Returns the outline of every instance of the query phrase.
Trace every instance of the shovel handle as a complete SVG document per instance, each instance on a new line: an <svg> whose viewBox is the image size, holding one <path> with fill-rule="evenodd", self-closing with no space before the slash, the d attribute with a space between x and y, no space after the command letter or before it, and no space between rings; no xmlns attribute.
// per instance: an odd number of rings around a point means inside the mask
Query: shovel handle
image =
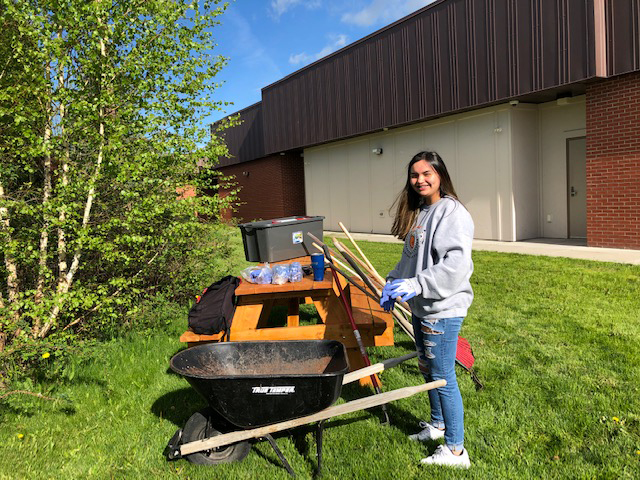
<svg viewBox="0 0 640 480"><path fill-rule="evenodd" d="M343 385L347 384L365 377L382 372L386 369L392 368L405 361L417 357L417 352L413 352L406 355L399 357L388 359L364 368L345 374L343 378Z"/></svg>

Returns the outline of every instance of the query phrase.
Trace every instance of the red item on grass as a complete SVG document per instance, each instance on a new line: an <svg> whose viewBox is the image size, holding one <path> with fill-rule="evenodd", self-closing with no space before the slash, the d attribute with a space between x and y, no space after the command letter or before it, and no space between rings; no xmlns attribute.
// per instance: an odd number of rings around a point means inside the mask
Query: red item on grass
<svg viewBox="0 0 640 480"><path fill-rule="evenodd" d="M483 386L472 367L474 366L475 360L470 344L467 339L459 336L458 338L456 356L456 363L469 372L476 386L476 390L481 390Z"/></svg>

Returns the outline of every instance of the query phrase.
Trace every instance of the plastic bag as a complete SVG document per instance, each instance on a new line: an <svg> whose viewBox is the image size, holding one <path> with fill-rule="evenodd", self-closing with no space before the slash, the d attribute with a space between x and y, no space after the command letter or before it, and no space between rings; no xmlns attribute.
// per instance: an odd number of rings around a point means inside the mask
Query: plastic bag
<svg viewBox="0 0 640 480"><path fill-rule="evenodd" d="M289 281L290 267L287 263L283 265L277 265L272 268L273 276L272 283L280 285L285 283Z"/></svg>
<svg viewBox="0 0 640 480"><path fill-rule="evenodd" d="M302 281L303 275L303 273L301 265L299 262L293 262L290 264L289 273L289 281L292 282L298 282Z"/></svg>
<svg viewBox="0 0 640 480"><path fill-rule="evenodd" d="M272 281L272 269L267 262L263 267L248 267L244 269L241 273L242 277L246 280L251 283L260 284L270 284Z"/></svg>

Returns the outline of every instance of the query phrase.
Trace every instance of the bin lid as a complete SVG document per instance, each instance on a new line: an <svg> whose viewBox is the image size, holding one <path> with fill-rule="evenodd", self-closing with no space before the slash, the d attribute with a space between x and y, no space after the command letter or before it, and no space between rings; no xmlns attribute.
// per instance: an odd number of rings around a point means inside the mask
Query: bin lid
<svg viewBox="0 0 640 480"><path fill-rule="evenodd" d="M270 228L291 225L293 225L323 220L325 216L292 216L288 217L252 222L245 223L237 225L241 228L246 230Z"/></svg>

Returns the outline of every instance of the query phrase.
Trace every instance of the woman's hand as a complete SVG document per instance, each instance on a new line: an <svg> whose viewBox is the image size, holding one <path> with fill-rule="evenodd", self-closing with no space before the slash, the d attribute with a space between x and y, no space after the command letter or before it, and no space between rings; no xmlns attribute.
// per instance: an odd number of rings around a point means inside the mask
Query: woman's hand
<svg viewBox="0 0 640 480"><path fill-rule="evenodd" d="M419 293L408 279L397 279L386 285L385 287L385 291L390 284L389 296L394 300L398 298L404 302L414 297Z"/></svg>
<svg viewBox="0 0 640 480"><path fill-rule="evenodd" d="M390 297L390 294L392 290L392 286L391 282L387 282L384 288L383 288L380 300L380 305L384 311L388 312L393 310L394 306L395 300Z"/></svg>

